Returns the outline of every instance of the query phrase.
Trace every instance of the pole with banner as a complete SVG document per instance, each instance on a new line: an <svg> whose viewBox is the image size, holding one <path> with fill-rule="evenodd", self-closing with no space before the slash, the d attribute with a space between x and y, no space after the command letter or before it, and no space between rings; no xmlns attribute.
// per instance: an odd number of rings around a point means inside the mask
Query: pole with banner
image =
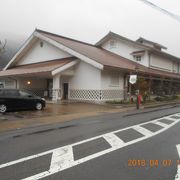
<svg viewBox="0 0 180 180"><path fill-rule="evenodd" d="M139 91L137 88L136 93L136 108L139 109L141 99L140 101L140 98ZM137 83L137 75L130 75L129 82L129 83L133 84Z"/></svg>
<svg viewBox="0 0 180 180"><path fill-rule="evenodd" d="M129 81L131 84L135 84L137 80L137 75L130 75Z"/></svg>

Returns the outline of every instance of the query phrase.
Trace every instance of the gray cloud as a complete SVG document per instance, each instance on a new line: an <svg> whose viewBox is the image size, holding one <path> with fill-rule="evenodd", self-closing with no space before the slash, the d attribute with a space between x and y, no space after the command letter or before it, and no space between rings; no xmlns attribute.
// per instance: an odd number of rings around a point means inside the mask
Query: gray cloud
<svg viewBox="0 0 180 180"><path fill-rule="evenodd" d="M111 30L119 34L135 40L140 36L142 36L150 40L158 42L168 47L168 52L180 57L180 52L178 47L180 47L180 23L142 3L141 1L137 0L63 0L1 0L0 13L0 39L6 38L8 41L8 49L12 49L11 55L33 31L36 27L45 30L84 41L94 43ZM175 13L180 12L180 0L152 0L150 1L166 9Z"/></svg>

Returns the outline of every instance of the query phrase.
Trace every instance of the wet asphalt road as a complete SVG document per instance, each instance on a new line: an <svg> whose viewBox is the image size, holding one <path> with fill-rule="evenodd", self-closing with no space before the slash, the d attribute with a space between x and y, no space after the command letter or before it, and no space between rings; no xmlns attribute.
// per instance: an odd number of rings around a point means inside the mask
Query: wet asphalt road
<svg viewBox="0 0 180 180"><path fill-rule="evenodd" d="M174 179L177 170L176 163L179 158L176 147L177 144L180 144L180 122L165 131L152 137L103 155L73 167L49 176L43 179L72 180L120 180L169 180ZM97 117L76 120L69 122L36 128L32 128L0 134L0 164L2 164L25 157L77 142L113 131L150 121L164 116L176 113L180 113L180 107L172 107L165 107L160 110L156 109L143 110L139 110L140 114L136 111L127 113L103 114ZM13 180L26 178L44 171L48 171L53 153L48 153L46 155L23 162L4 168L0 168L0 180L12 179ZM73 148L75 160L103 150L109 148L109 144L101 138L96 140ZM125 141L132 137L130 132L126 132L123 136ZM165 161L168 160L169 164Z"/></svg>

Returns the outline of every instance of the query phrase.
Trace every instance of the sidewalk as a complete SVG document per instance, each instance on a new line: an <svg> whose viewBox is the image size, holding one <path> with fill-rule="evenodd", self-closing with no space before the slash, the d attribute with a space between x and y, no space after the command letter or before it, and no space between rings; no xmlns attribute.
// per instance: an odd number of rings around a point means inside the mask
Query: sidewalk
<svg viewBox="0 0 180 180"><path fill-rule="evenodd" d="M52 124L69 121L75 119L85 118L89 117L96 116L107 113L111 113L124 112L129 111L135 109L135 107L123 107L119 108L100 105L81 103L76 103L71 104L62 104L64 105L56 104L48 104L46 109L43 111L29 111L11 112L7 113L4 115L0 115L0 133L2 132L19 129L30 127L35 127L45 125Z"/></svg>
<svg viewBox="0 0 180 180"><path fill-rule="evenodd" d="M152 102L144 104L143 103L140 107L140 109L152 108L164 106L171 105L177 105L179 104L180 106L180 100L175 100L173 101L166 101L156 102ZM123 108L128 107L134 107L136 106L135 102L134 104L115 104L112 106L117 107L125 107Z"/></svg>

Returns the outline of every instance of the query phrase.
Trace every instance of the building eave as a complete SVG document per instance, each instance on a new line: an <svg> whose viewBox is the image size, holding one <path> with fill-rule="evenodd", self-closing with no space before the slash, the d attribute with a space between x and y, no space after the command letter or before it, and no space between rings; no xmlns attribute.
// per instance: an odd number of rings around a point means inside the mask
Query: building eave
<svg viewBox="0 0 180 180"><path fill-rule="evenodd" d="M146 39L142 37L139 38L135 41L138 42L142 41L152 44L161 48L167 50L167 47L164 46L160 44Z"/></svg>
<svg viewBox="0 0 180 180"><path fill-rule="evenodd" d="M39 39L43 40L60 49L63 50L68 53L76 57L89 64L90 64L95 67L101 70L103 69L103 64L101 64L90 58L78 52L77 52L69 47L66 46L61 43L51 39L43 35L38 31L40 30L35 30L31 35L25 42L13 57L9 62L4 68L3 70L7 70L9 68L18 61L19 57L24 55L23 54L27 51L25 51L26 47L28 50L28 46L36 40Z"/></svg>
<svg viewBox="0 0 180 180"><path fill-rule="evenodd" d="M51 73L53 76L62 72L74 66L79 63L80 60L76 59L78 60L75 60L67 64L52 71Z"/></svg>
<svg viewBox="0 0 180 180"><path fill-rule="evenodd" d="M98 47L100 46L112 38L115 38L120 40L125 41L134 45L145 50L151 49L149 47L140 43L127 38L115 33L110 31L110 32L95 44L95 46L99 46Z"/></svg>
<svg viewBox="0 0 180 180"><path fill-rule="evenodd" d="M24 43L17 52L8 63L3 69L4 70L6 70L12 66L12 64L14 64L18 58L23 52L26 47L32 42L33 42L34 39L35 41L34 33L34 31L30 36Z"/></svg>

